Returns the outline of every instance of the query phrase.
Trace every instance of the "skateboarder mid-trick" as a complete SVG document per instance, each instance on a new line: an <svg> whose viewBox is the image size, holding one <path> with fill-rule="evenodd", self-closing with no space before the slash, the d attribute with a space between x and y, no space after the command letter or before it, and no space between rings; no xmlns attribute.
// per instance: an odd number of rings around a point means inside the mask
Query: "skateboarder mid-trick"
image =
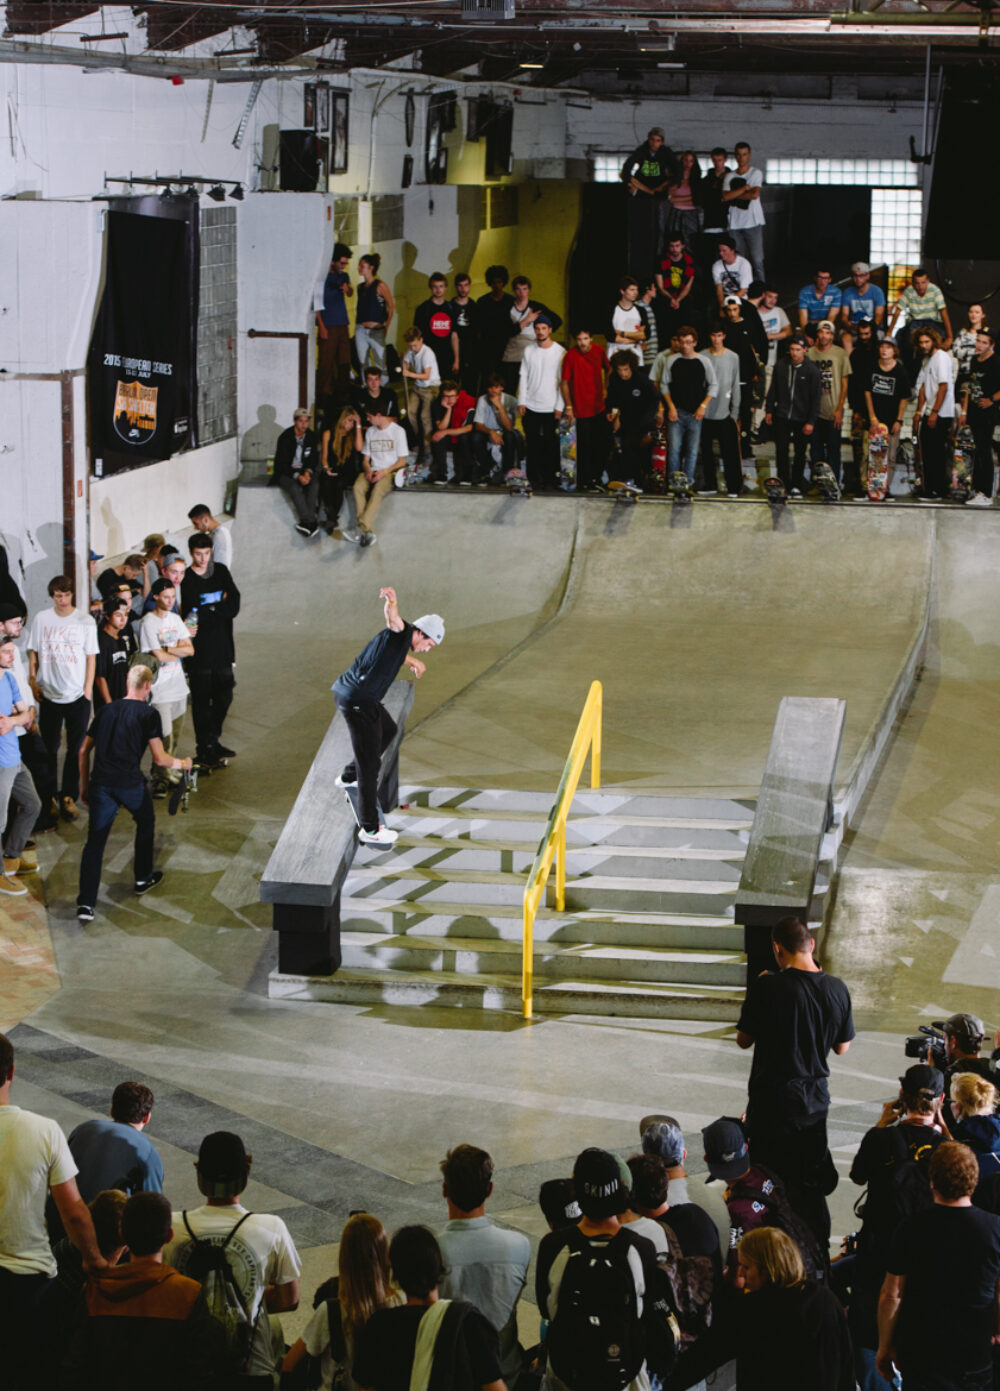
<svg viewBox="0 0 1000 1391"><path fill-rule="evenodd" d="M404 663L418 678L424 674L425 666L414 653L425 653L442 642L445 630L442 618L435 613L424 616L410 624L400 616L394 588L380 589L384 605L386 627L369 642L346 671L338 677L332 688L337 706L350 731L354 758L336 779L336 784L346 789L356 789L359 838L364 843L385 846L393 844L399 835L382 822L377 796L381 757L396 733L396 725L381 702Z"/></svg>

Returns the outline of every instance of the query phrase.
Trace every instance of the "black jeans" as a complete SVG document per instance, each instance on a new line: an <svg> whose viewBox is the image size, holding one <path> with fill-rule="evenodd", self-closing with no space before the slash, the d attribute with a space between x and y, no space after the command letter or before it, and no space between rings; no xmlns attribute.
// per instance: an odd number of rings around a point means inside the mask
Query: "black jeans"
<svg viewBox="0 0 1000 1391"><path fill-rule="evenodd" d="M351 736L354 760L345 766L342 776L348 782L356 780L358 785L358 812L361 823L365 830L376 833L382 820L377 795L382 754L395 735L397 726L380 702L369 700L336 703L346 722Z"/></svg>
<svg viewBox="0 0 1000 1391"><path fill-rule="evenodd" d="M777 474L787 488L796 488L802 491L805 485L805 468L809 437L803 433L804 422L773 417L774 424L775 456L775 465ZM789 470L789 444L794 446L794 466Z"/></svg>
<svg viewBox="0 0 1000 1391"><path fill-rule="evenodd" d="M952 418L937 417L935 426L931 427L925 415L920 427L920 441L924 488L927 493L939 497L947 497L950 490L950 470L947 456L953 422Z"/></svg>
<svg viewBox="0 0 1000 1391"><path fill-rule="evenodd" d="M39 1303L50 1282L49 1277L43 1274L17 1274L0 1266L0 1345L3 1349L3 1385L6 1391L31 1391L38 1386L38 1367Z"/></svg>
<svg viewBox="0 0 1000 1391"><path fill-rule="evenodd" d="M604 414L586 418L575 417L577 444L577 489L582 490L592 486L599 481L607 466L609 449L608 426Z"/></svg>
<svg viewBox="0 0 1000 1391"><path fill-rule="evenodd" d="M324 513L326 527L331 528L337 527L344 494L343 485L338 474L321 471L319 475L319 503Z"/></svg>
<svg viewBox="0 0 1000 1391"><path fill-rule="evenodd" d="M973 489L989 498L993 496L994 466L993 434L997 418L997 411L995 407L984 410L975 402L969 410L968 421L975 444L973 471Z"/></svg>
<svg viewBox="0 0 1000 1391"><path fill-rule="evenodd" d="M728 417L716 420L703 418L701 436L702 463L704 486L715 489L717 481L717 470L712 444L717 443L723 466L726 485L728 492L739 494L743 485L739 424L734 418Z"/></svg>
<svg viewBox="0 0 1000 1391"><path fill-rule="evenodd" d="M87 840L81 858L79 888L77 903L96 907L105 847L112 826L119 809L124 808L132 815L136 829L134 847L134 878L137 883L147 880L152 876L155 832L155 815L148 785L144 781L138 786L126 788L110 787L93 783L89 790L89 805L90 811Z"/></svg>
<svg viewBox="0 0 1000 1391"><path fill-rule="evenodd" d="M827 1112L822 1112L808 1125L792 1124L782 1116L763 1110L751 1100L747 1117L750 1145L754 1161L776 1172L784 1181L790 1205L814 1232L822 1250L826 1252L831 1226L826 1196L836 1186L837 1173L829 1152L827 1134Z"/></svg>
<svg viewBox="0 0 1000 1391"><path fill-rule="evenodd" d="M316 510L319 488L319 476L314 471L308 484L303 485L291 476L284 475L279 478L279 486L291 502L297 518L297 523L313 529L316 525Z"/></svg>
<svg viewBox="0 0 1000 1391"><path fill-rule="evenodd" d="M473 436L473 451L478 467L479 477L477 481L489 479L495 470L500 470L503 474L520 466L523 455L524 445L523 437L515 430L502 430L501 463L497 465L492 454L490 437L476 429Z"/></svg>
<svg viewBox="0 0 1000 1391"><path fill-rule="evenodd" d="M192 670L188 671L192 714L195 730L197 752L199 757L211 762L218 757L218 748L225 719L232 702L235 680L231 665L215 669Z"/></svg>
<svg viewBox="0 0 1000 1391"><path fill-rule="evenodd" d="M526 446L526 469L529 480L534 487L551 490L556 487L559 464L559 450L555 414L551 412L537 412L527 409L523 417Z"/></svg>
<svg viewBox="0 0 1000 1391"><path fill-rule="evenodd" d="M79 751L85 737L91 713L91 703L84 695L75 700L67 703L58 703L42 697L39 702L37 719L39 731L47 750L49 762L46 793L51 797L56 796L56 788L60 786L58 778L58 757L64 724L66 732L66 753L63 765L60 796L76 800L79 795ZM45 811L45 792L38 788L43 800L43 815Z"/></svg>
<svg viewBox="0 0 1000 1391"><path fill-rule="evenodd" d="M454 479L455 483L466 482L473 482L473 462L471 434L452 437L447 436L441 440L431 442L432 467L431 471L433 479L447 480L447 454L450 450L453 455Z"/></svg>

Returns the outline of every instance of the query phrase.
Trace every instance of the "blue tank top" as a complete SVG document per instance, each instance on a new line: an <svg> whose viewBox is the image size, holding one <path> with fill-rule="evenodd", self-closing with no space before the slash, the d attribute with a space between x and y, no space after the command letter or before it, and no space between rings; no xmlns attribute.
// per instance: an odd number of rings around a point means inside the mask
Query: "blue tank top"
<svg viewBox="0 0 1000 1391"><path fill-rule="evenodd" d="M386 303L379 293L380 281L376 279L369 285L362 283L358 286L357 300L356 321L363 324L367 322L385 324L387 317Z"/></svg>

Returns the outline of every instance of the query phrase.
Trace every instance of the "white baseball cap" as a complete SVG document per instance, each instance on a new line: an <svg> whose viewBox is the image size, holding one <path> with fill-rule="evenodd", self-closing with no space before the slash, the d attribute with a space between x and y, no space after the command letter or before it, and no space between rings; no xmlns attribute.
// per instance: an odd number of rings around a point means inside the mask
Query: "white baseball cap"
<svg viewBox="0 0 1000 1391"><path fill-rule="evenodd" d="M421 631L437 645L443 641L445 633L445 626L440 614L428 614L416 620L413 626Z"/></svg>

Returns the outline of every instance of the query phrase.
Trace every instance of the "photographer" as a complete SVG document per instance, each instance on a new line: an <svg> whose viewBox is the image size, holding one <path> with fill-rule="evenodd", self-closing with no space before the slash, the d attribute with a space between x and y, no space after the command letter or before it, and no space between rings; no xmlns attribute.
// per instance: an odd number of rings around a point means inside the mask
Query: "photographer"
<svg viewBox="0 0 1000 1391"><path fill-rule="evenodd" d="M966 1013L957 1013L942 1021L933 1021L933 1027L944 1034L945 1071L945 1090L950 1092L951 1079L957 1074L963 1072L973 1072L993 1083L995 1077L993 1059L979 1057L985 1031L982 1021L976 1016Z"/></svg>

